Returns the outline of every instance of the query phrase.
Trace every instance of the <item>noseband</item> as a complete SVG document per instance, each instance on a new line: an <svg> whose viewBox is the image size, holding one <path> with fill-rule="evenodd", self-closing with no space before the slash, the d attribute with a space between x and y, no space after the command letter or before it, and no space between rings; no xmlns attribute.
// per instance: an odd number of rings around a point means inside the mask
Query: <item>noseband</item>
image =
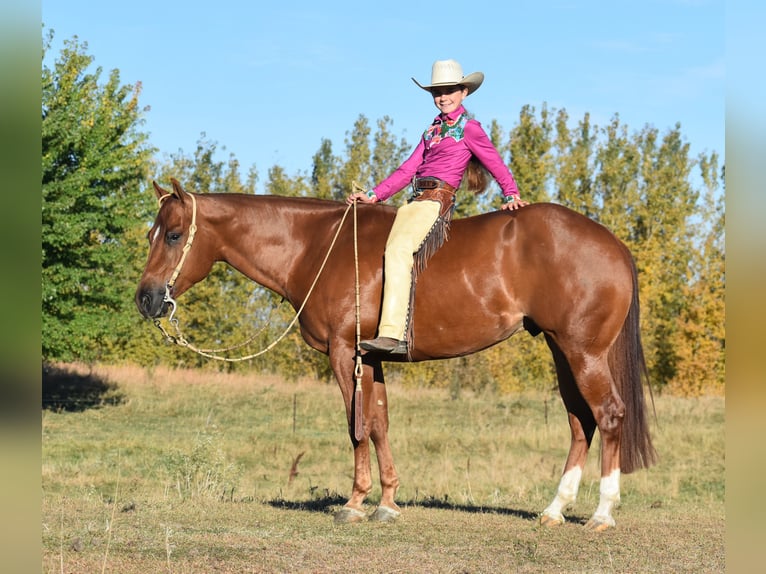
<svg viewBox="0 0 766 574"><path fill-rule="evenodd" d="M172 310L169 316L169 321L173 322L173 317L177 308L177 304L171 295L171 291L180 273L188 253L191 248L197 229L196 220L197 210L196 197L192 194L188 194L192 201L192 219L189 227L187 240L183 248L181 257L171 276L170 280L165 284L165 293L163 303L167 303L172 306ZM172 196L172 194L166 194L158 198L159 207L161 207L165 199Z"/></svg>

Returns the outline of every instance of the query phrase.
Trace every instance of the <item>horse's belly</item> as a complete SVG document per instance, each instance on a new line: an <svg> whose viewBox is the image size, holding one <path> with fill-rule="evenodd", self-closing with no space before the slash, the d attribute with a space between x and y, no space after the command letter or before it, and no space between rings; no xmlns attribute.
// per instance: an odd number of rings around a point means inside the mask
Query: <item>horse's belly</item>
<svg viewBox="0 0 766 574"><path fill-rule="evenodd" d="M504 340L523 329L523 316L519 313L506 312L490 314L484 314L478 311L472 312L452 307L444 309L437 317L416 313L414 327L414 348L432 358L441 358L461 356L483 350Z"/></svg>

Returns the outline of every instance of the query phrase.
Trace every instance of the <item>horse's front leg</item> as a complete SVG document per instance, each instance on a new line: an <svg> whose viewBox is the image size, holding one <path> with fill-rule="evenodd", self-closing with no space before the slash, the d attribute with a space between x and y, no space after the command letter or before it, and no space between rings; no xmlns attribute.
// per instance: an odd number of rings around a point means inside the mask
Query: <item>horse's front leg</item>
<svg viewBox="0 0 766 574"><path fill-rule="evenodd" d="M399 483L388 440L388 403L380 361L366 359L363 368L362 393L363 430L361 440L355 438L355 402L357 398L355 390L356 383L353 370L347 368L348 361L338 361L336 373L344 398L350 435L354 449L354 478L352 494L346 504L335 515L335 522L357 522L367 518L364 508L364 503L372 488L370 448L370 437L374 441L379 469L382 493L380 505L369 518L378 521L390 521L399 516L399 508L395 501L395 496Z"/></svg>
<svg viewBox="0 0 766 574"><path fill-rule="evenodd" d="M352 492L351 496L344 506L335 515L335 522L340 523L358 522L366 518L363 506L367 496L372 489L372 484L370 460L369 427L365 420L363 435L359 441L355 436L355 403L357 399L355 390L356 382L354 377L353 360L353 354L344 353L345 360L338 359L337 354L331 355L331 363L340 387L344 399L349 433L354 448L354 475ZM371 386L371 368L365 368L363 378L363 404L369 394Z"/></svg>
<svg viewBox="0 0 766 574"><path fill-rule="evenodd" d="M354 473L353 488L351 496L344 506L335 514L334 519L336 523L349 523L358 522L367 518L363 505L369 493L372 489L372 483L370 461L370 454L368 434L360 441L356 441L354 437L352 413L349 417L349 424L351 437L354 444Z"/></svg>
<svg viewBox="0 0 766 574"><path fill-rule="evenodd" d="M337 380L344 399L349 433L354 448L354 475L352 493L345 505L335 515L335 521L339 523L357 522L366 518L363 505L372 488L371 467L370 463L369 424L365 417L362 436L358 441L355 436L355 407L357 398L355 372L355 350L342 342L333 347L329 355L330 363ZM362 396L363 412L371 393L373 374L373 369L369 366L363 366Z"/></svg>
<svg viewBox="0 0 766 574"><path fill-rule="evenodd" d="M389 426L387 393L380 361L373 367L374 379L370 400L366 402L365 417L370 434L375 446L382 492L380 504L370 518L372 520L386 522L395 520L400 514L400 510L395 501L395 496L399 486L399 480L389 443L388 432Z"/></svg>

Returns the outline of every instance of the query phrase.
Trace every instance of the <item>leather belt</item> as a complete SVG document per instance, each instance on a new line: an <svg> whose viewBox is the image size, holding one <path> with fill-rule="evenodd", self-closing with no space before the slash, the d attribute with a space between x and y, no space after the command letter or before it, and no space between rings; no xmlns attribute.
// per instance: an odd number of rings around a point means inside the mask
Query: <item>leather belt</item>
<svg viewBox="0 0 766 574"><path fill-rule="evenodd" d="M446 182L436 177L425 177L421 178L414 178L412 184L413 190L417 191L418 190L443 189L453 193L455 192L455 188Z"/></svg>

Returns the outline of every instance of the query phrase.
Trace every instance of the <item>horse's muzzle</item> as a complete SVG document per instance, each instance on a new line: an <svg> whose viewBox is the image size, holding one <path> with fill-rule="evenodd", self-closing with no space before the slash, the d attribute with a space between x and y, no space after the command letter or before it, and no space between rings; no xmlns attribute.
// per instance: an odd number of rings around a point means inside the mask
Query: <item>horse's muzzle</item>
<svg viewBox="0 0 766 574"><path fill-rule="evenodd" d="M158 288L139 288L136 293L135 301L140 313L147 318L158 318L163 316L168 312L169 304L165 299L165 288L163 286Z"/></svg>

